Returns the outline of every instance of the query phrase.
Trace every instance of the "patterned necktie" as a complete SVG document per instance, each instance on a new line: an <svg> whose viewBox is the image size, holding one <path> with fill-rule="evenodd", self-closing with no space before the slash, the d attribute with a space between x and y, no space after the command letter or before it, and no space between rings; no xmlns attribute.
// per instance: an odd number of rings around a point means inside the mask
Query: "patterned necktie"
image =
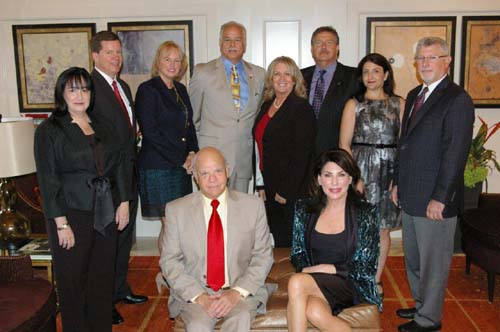
<svg viewBox="0 0 500 332"><path fill-rule="evenodd" d="M118 89L117 82L114 80L113 79L112 85L115 96L117 99L125 116L127 124L128 124L130 130L132 131L132 128L130 118L126 107Z"/></svg>
<svg viewBox="0 0 500 332"><path fill-rule="evenodd" d="M224 239L221 219L217 211L219 204L219 200L212 200L211 204L212 208L212 213L209 222L207 237L207 283L209 287L215 291L217 291L225 284L224 249Z"/></svg>
<svg viewBox="0 0 500 332"><path fill-rule="evenodd" d="M231 75L231 79L230 84L231 82L231 88L233 103L234 106L239 113L241 105L240 96L240 81L238 73L235 65L232 66Z"/></svg>
<svg viewBox="0 0 500 332"><path fill-rule="evenodd" d="M326 70L319 70L320 76L317 80L312 103L312 107L314 111L316 118L319 118L319 113L323 100L324 90L325 86L324 75L326 72Z"/></svg>
<svg viewBox="0 0 500 332"><path fill-rule="evenodd" d="M410 117L409 124L413 120L415 116L421 108L423 105L425 100L425 96L428 91L428 87L425 87L417 97L415 101L413 109L411 114Z"/></svg>

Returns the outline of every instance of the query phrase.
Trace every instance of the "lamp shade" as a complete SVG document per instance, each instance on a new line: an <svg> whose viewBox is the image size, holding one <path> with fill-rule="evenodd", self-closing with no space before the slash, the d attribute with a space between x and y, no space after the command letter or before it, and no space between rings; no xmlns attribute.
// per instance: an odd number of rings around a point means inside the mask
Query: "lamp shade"
<svg viewBox="0 0 500 332"><path fill-rule="evenodd" d="M0 124L0 178L5 178L23 175L35 172L36 168L34 158L34 126L32 118L3 118Z"/></svg>

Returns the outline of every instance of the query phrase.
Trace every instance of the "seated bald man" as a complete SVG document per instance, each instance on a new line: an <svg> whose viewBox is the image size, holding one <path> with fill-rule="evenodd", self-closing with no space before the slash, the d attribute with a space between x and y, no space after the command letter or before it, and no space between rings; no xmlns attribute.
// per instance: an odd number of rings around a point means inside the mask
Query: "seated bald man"
<svg viewBox="0 0 500 332"><path fill-rule="evenodd" d="M216 323L222 319L221 331L249 331L256 314L265 312L265 305L270 294L264 284L273 262L270 236L263 202L258 197L227 189L227 183L229 171L225 160L220 151L212 147L204 147L195 156L193 174L200 191L191 194L167 204L165 211L166 229L160 240L161 248L160 267L170 289L168 304L171 318L181 315L186 327L186 331L204 332L213 330Z"/></svg>

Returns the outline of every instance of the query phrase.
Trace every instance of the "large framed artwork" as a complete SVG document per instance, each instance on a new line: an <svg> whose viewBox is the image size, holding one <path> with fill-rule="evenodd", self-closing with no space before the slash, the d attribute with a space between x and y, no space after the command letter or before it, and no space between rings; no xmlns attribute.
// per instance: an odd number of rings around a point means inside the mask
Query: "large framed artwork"
<svg viewBox="0 0 500 332"><path fill-rule="evenodd" d="M181 21L163 21L141 22L112 22L108 23L108 29L117 34L120 39L122 44L123 60L123 64L120 76L123 79L129 84L134 96L139 85L150 78L150 72L152 63L158 46L165 41L170 40L178 44L185 53L188 60L188 66L182 82L187 85L193 69L193 37L192 20L185 20Z"/></svg>
<svg viewBox="0 0 500 332"><path fill-rule="evenodd" d="M461 84L472 98L476 107L483 107L500 108L500 16L463 16L462 39L461 76Z"/></svg>
<svg viewBox="0 0 500 332"><path fill-rule="evenodd" d="M20 113L52 112L54 105L54 90L56 79L61 72L70 67L75 66L91 69L92 65L89 42L96 29L94 23L81 23L77 24L54 24L32 25L12 25L15 55L18 90Z"/></svg>
<svg viewBox="0 0 500 332"><path fill-rule="evenodd" d="M440 37L447 41L450 45L450 55L454 58L455 49L456 17L445 17L367 17L367 36L366 49L367 53L375 52L384 55L389 61L393 69L396 83L396 93L405 99L408 92L422 82L417 73L414 58L417 43L422 38L428 36L435 36ZM450 66L450 76L453 77L454 60Z"/></svg>

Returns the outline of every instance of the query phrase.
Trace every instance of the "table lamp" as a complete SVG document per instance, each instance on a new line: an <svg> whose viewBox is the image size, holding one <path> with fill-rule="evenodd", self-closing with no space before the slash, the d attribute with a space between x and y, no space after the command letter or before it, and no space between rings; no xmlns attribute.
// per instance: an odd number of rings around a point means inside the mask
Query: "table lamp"
<svg viewBox="0 0 500 332"><path fill-rule="evenodd" d="M32 118L22 118L0 118L0 229L0 247L5 250L14 251L27 242L31 233L31 229L29 220L17 212L15 205L17 198L17 194L14 182L11 178L35 172L36 171L33 148L34 144L34 126Z"/></svg>

